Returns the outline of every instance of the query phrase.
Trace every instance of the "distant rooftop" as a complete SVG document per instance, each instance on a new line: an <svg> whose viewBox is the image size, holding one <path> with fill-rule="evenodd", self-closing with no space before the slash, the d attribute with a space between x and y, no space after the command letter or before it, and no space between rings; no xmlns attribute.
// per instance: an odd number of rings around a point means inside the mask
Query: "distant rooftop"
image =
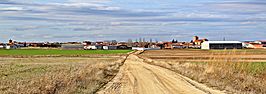
<svg viewBox="0 0 266 94"><path fill-rule="evenodd" d="M237 41L205 41L205 43L241 43L243 42Z"/></svg>
<svg viewBox="0 0 266 94"><path fill-rule="evenodd" d="M258 42L266 42L266 40L258 40Z"/></svg>

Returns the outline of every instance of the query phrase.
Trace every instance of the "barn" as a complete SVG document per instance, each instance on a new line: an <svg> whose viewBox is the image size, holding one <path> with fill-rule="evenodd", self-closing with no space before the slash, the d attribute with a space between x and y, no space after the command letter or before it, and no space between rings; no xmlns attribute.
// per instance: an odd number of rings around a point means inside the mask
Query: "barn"
<svg viewBox="0 0 266 94"><path fill-rule="evenodd" d="M242 42L238 41L206 41L201 44L201 49L242 49L243 47L243 46Z"/></svg>

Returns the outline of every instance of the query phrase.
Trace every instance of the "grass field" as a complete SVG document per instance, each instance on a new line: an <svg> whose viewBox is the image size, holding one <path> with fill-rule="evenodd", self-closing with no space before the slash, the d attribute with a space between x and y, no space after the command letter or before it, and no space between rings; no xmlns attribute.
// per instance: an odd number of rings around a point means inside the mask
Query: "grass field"
<svg viewBox="0 0 266 94"><path fill-rule="evenodd" d="M152 64L167 68L180 73L200 82L201 82L213 87L218 87L223 90L226 90L234 92L243 93L266 93L265 85L266 87L266 50L260 49L253 49L231 50L205 50L183 49L181 50L164 50L150 51L146 51L142 54L140 56L147 59Z"/></svg>
<svg viewBox="0 0 266 94"><path fill-rule="evenodd" d="M113 57L106 56L102 56L94 58L82 57L52 57L24 58L0 57L0 94L92 94L96 92L99 88L112 79L118 71L120 66L122 62L125 57L125 53L124 55L110 55ZM22 52L26 50L11 50L16 51ZM40 53L33 53L38 55L42 53ZM32 53L26 53L28 54L32 55Z"/></svg>
<svg viewBox="0 0 266 94"><path fill-rule="evenodd" d="M106 83L112 79L115 76L119 69L119 67L126 56L126 54L132 50L69 50L47 49L19 49L17 50L0 50L0 94L93 94ZM57 57L53 57L54 54Z"/></svg>
<svg viewBox="0 0 266 94"><path fill-rule="evenodd" d="M130 52L132 50L61 50L53 49L45 50L29 49L22 49L24 50L20 49L22 50L0 50L0 55L78 55L95 54L121 54Z"/></svg>

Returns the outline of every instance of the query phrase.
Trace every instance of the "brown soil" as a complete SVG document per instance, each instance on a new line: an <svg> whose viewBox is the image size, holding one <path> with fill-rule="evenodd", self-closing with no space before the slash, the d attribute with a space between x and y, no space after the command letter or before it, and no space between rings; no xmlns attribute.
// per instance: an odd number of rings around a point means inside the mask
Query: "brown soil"
<svg viewBox="0 0 266 94"><path fill-rule="evenodd" d="M145 64L143 59L141 59L137 56L132 54L128 58L120 70L120 71L116 77L110 82L100 91L99 90L98 94L211 94L223 94L224 92L212 89L204 85L190 79L168 69L157 66L151 65L146 63Z"/></svg>

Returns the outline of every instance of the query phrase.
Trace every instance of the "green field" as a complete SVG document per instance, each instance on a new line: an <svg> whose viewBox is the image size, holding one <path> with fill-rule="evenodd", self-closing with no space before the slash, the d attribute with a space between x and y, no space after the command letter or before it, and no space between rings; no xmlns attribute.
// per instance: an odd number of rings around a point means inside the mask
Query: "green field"
<svg viewBox="0 0 266 94"><path fill-rule="evenodd" d="M78 55L95 54L118 54L131 52L131 50L61 50L53 49L45 50L29 49L23 49L18 50L0 50L0 55Z"/></svg>

